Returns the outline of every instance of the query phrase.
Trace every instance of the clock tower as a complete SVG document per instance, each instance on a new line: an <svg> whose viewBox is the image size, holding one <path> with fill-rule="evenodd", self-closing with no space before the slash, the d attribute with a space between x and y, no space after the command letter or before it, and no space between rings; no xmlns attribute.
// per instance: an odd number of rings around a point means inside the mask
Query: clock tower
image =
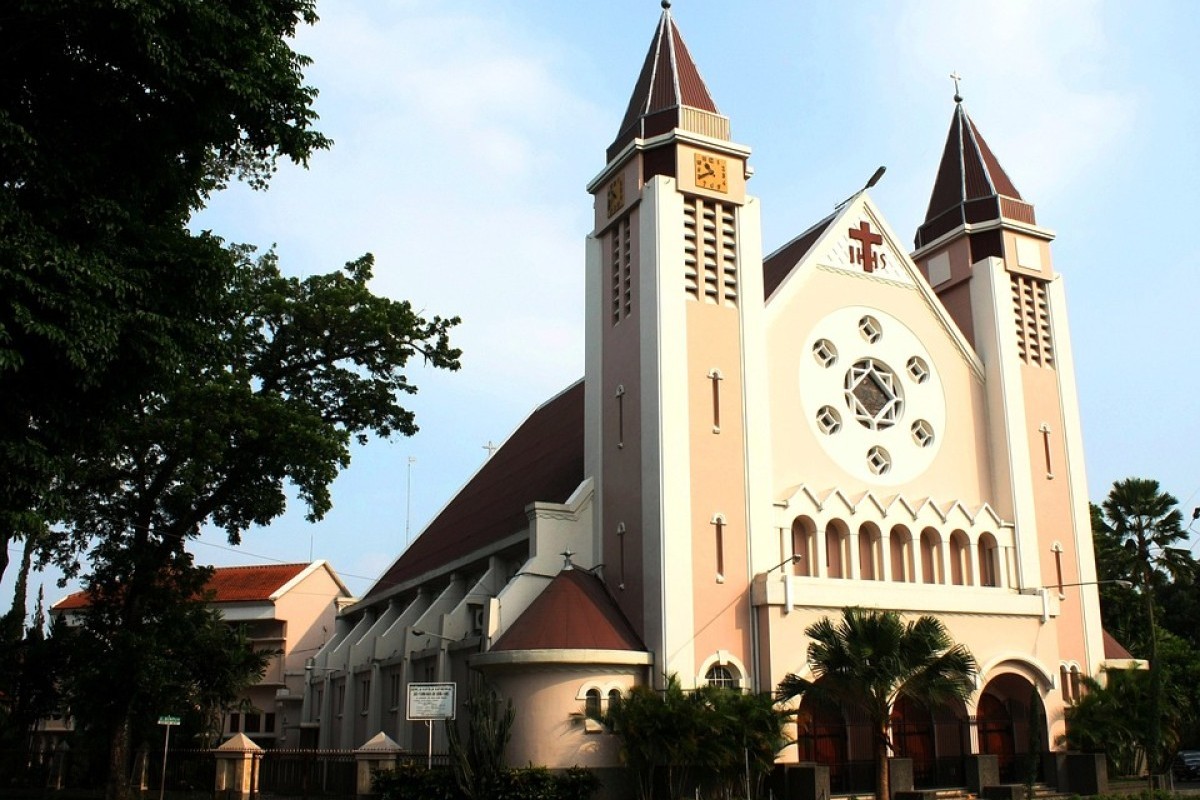
<svg viewBox="0 0 1200 800"><path fill-rule="evenodd" d="M992 449L993 496L997 510L1013 522L1017 537L1017 578L1024 591L1057 595L1063 618L1056 628L1063 658L1082 666L1086 674L1097 675L1104 657L1099 626L1100 619L1080 420L1062 277L1053 269L1050 244L1054 234L1037 223L1034 206L1022 197L956 94L954 114L925 220L917 233L913 259L983 361L988 390L987 403L999 445Z"/></svg>
<svg viewBox="0 0 1200 800"><path fill-rule="evenodd" d="M595 224L586 244L586 472L596 477L596 557L608 588L655 656L656 681L675 673L686 688L711 679L749 686L752 641L749 598L752 535L760 523L751 509L769 509L766 400L762 395L761 317L763 304L761 239L758 201L746 193L749 149L730 140L729 120L719 112L665 4L618 135L607 150L605 167L587 188L595 197Z"/></svg>

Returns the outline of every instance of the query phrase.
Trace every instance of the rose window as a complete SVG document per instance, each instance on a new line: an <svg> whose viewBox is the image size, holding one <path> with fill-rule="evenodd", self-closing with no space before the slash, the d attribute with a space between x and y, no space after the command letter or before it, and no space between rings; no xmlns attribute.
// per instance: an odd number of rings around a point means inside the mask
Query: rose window
<svg viewBox="0 0 1200 800"><path fill-rule="evenodd" d="M903 408L903 400L897 377L887 366L873 359L862 359L850 367L845 376L844 391L846 404L860 424L871 430L884 430L894 425L899 418Z"/></svg>

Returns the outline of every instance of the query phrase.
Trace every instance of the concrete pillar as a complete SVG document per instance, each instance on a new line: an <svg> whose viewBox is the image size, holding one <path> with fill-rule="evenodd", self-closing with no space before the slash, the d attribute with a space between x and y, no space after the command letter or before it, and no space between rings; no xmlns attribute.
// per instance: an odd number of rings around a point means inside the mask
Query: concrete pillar
<svg viewBox="0 0 1200 800"><path fill-rule="evenodd" d="M258 795L258 772L263 750L243 733L235 735L214 751L216 767L215 796L220 800L250 800Z"/></svg>
<svg viewBox="0 0 1200 800"><path fill-rule="evenodd" d="M47 788L58 790L64 789L65 784L65 780L67 760L69 749L68 744L64 741L60 741L55 747L52 755L50 776Z"/></svg>
<svg viewBox="0 0 1200 800"><path fill-rule="evenodd" d="M999 772L998 757L993 754L978 754L969 756L965 759L966 773L966 788L972 793L980 795L984 787L999 785Z"/></svg>
<svg viewBox="0 0 1200 800"><path fill-rule="evenodd" d="M829 766L807 763L776 765L772 777L772 791L775 797L787 800L826 800L830 797Z"/></svg>
<svg viewBox="0 0 1200 800"><path fill-rule="evenodd" d="M361 798L374 795L372 781L374 773L382 771L394 771L397 766L398 756L403 750L397 743L381 731L355 751L356 767L356 796Z"/></svg>
<svg viewBox="0 0 1200 800"><path fill-rule="evenodd" d="M914 787L914 766L912 758L894 757L888 759L889 780L891 797L895 798L897 792L913 791Z"/></svg>

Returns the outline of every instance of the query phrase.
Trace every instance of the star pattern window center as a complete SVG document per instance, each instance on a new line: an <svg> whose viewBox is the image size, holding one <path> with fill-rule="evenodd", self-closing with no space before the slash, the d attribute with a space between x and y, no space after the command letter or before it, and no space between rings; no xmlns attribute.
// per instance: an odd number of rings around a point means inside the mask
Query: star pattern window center
<svg viewBox="0 0 1200 800"><path fill-rule="evenodd" d="M903 408L903 398L895 374L884 363L871 359L862 359L851 366L845 376L845 399L848 407L860 424L872 430L883 430L895 424L901 416Z"/></svg>

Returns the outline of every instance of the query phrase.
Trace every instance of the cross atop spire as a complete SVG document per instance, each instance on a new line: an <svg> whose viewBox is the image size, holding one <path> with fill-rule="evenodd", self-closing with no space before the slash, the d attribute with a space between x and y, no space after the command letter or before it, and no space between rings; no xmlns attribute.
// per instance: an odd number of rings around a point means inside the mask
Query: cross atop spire
<svg viewBox="0 0 1200 800"><path fill-rule="evenodd" d="M721 115L671 15L669 0L662 0L663 10L616 139L608 150L609 160L634 138L647 138L679 127L728 139L728 120Z"/></svg>
<svg viewBox="0 0 1200 800"><path fill-rule="evenodd" d="M962 80L962 76L956 71L952 71L949 76L953 80L955 87L954 99L955 103L961 103L963 99L960 93L960 81Z"/></svg>

